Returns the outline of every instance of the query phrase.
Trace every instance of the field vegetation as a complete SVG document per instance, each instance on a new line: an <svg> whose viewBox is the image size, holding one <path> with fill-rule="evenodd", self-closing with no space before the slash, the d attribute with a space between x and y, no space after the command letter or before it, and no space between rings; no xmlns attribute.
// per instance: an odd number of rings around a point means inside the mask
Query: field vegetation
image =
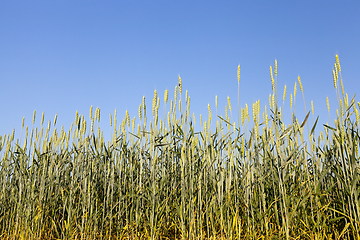
<svg viewBox="0 0 360 240"><path fill-rule="evenodd" d="M189 115L190 96L182 91L182 81L179 75L179 85L175 87L174 99L169 102L167 89L162 102L171 109L161 117L159 111L161 98L155 89L152 106L145 106L145 96L139 107L139 119L131 118L127 111L125 119L118 122L116 112L110 119L112 138L106 141L99 126L100 109L91 107L89 119L76 112L75 120L68 131L56 126L56 115L53 122L44 123L44 112L39 127L35 127L36 112L33 117L33 127L23 127L25 138L14 140L14 132L0 136L0 239L360 239L359 174L359 113L360 103L348 97L344 90L339 59L336 55L333 73L333 81L338 103L337 117L333 123L319 124L313 109L307 109L300 76L295 83L294 91L288 94L286 85L280 94L277 90L277 61L270 69L272 88L268 103L261 107L260 101L240 107L239 100L235 112L229 98L225 110L225 116L217 116L217 96L213 110L208 104L208 116L195 119L195 114ZM295 109L296 94L302 94L306 115L304 119L297 119ZM290 121L286 124L283 110L285 100L290 101ZM239 90L240 84L240 65L237 73ZM308 117L312 115L316 120L311 123Z"/></svg>

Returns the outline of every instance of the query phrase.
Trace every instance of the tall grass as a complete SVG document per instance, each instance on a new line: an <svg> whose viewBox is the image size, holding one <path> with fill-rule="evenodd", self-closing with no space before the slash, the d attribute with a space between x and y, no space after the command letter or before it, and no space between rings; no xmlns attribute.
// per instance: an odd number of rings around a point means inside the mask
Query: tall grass
<svg viewBox="0 0 360 240"><path fill-rule="evenodd" d="M359 239L360 218L359 197L359 104L354 98L350 100L344 90L338 56L336 57L333 73L333 79L339 106L335 122L324 124L317 137L318 118L311 125L308 120L311 110L303 120L296 117L295 102L298 83L303 96L305 111L306 107L300 76L290 97L291 122L286 125L283 111L279 106L277 92L277 64L269 69L273 88L268 104L261 109L260 101L253 103L251 116L247 105L240 109L238 98L238 123L233 122L231 103L229 97L224 116L213 117L213 110L208 106L209 114L206 120L195 121L195 116L189 117L190 98L187 91L183 97L181 77L175 89L175 97L170 104L170 111L161 118L159 114L160 98L155 90L150 115L144 99L139 108L138 125L127 115L119 124L116 115L110 117L110 125L113 129L112 139L106 142L99 127L100 109L91 107L89 120L76 112L75 121L68 131L56 129L56 118L46 126L43 113L40 128L35 128L35 111L31 129L25 128L25 142L14 141L14 133L0 137L1 166L0 171L0 239L234 239ZM284 106L287 90L285 85L282 101ZM164 97L164 104L168 104L168 90ZM238 89L240 85L240 65L238 71ZM195 124L200 125L200 131L195 131Z"/></svg>

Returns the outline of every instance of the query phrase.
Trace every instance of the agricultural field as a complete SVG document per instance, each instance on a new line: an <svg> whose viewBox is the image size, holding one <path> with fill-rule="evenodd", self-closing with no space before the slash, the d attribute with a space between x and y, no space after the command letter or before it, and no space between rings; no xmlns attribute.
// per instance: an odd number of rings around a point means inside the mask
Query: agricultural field
<svg viewBox="0 0 360 240"><path fill-rule="evenodd" d="M39 119L34 111L33 126L22 126L26 138L16 140L13 133L0 136L0 239L360 239L359 172L359 117L360 103L345 93L339 60L336 54L333 72L333 80L338 102L337 119L327 125L316 121L310 123L309 116L316 116L313 109L306 109L305 98L300 76L292 93L288 93L287 88L277 87L277 61L270 69L272 92L267 103L261 106L259 101L242 107L228 101L224 116L217 116L217 102L213 110L208 104L208 116L197 119L189 113L190 97L187 91L183 91L180 75L173 101L168 99L169 91L165 91L163 99L155 89L152 106L146 106L144 98L138 109L139 115L131 118L127 111L125 119L117 121L117 115L110 115L110 125L113 129L111 140L105 140L99 125L101 109L91 107L89 118L77 113L71 129L57 128L55 115L54 122L44 123L44 112ZM306 115L303 119L297 119L293 100L297 94L302 94ZM290 102L291 121L287 124L282 110L285 100ZM170 106L170 111L163 114L159 113L160 103ZM41 128L34 127L36 119L41 120ZM240 65L237 73L239 89L240 79Z"/></svg>

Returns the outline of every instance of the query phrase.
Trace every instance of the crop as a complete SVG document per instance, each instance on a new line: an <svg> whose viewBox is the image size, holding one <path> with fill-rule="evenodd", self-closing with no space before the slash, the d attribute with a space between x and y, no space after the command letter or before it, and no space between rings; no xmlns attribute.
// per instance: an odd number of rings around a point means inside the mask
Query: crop
<svg viewBox="0 0 360 240"><path fill-rule="evenodd" d="M359 174L359 102L355 103L355 97L350 100L344 90L339 59L336 54L333 78L339 108L335 122L323 124L323 131L317 132L318 118L310 125L309 116L314 114L313 106L304 119L297 119L295 109L297 85L300 86L306 112L305 98L300 76L295 83L294 92L290 93L291 121L286 125L283 112L277 101L277 62L269 69L273 92L269 96L269 104L261 108L260 101L253 102L250 115L248 105L240 109L238 97L238 123L234 123L230 98L225 109L225 116L217 116L217 96L214 110L208 105L208 117L196 122L195 115L190 116L190 97L187 90L183 96L181 77L175 89L175 97L170 102L170 111L159 117L160 97L155 89L151 109L145 105L145 97L139 106L137 123L126 111L125 119L118 123L117 112L110 119L113 135L106 143L99 125L101 109L90 107L89 121L76 111L75 120L68 131L56 127L57 115L52 123L44 124L44 112L42 116L40 128L35 127L35 111L31 130L26 126L24 142L14 140L14 132L0 137L0 239L241 239L360 239ZM286 85L282 93L283 109L287 93ZM240 66L237 67L238 90L240 86ZM164 95L164 104L168 105L168 90ZM328 112L330 107L327 99Z"/></svg>

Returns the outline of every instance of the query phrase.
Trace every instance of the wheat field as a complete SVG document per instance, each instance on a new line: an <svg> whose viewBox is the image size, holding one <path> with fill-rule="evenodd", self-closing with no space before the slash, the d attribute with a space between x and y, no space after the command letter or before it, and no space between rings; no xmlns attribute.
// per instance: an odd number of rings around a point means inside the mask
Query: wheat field
<svg viewBox="0 0 360 240"><path fill-rule="evenodd" d="M100 109L91 107L89 118L76 112L75 120L69 129L57 128L56 121L44 123L44 112L41 118L41 127L35 127L36 111L33 116L33 126L21 126L25 133L25 139L14 139L14 132L0 136L0 239L360 239L359 174L359 115L360 103L348 97L344 90L339 59L336 54L333 72L333 78L338 104L337 116L334 122L324 124L308 121L309 116L316 116L311 102L312 109L306 110L305 98L300 76L295 83L294 91L288 94L286 85L283 91L277 90L277 62L269 68L272 88L268 103L262 106L258 100L251 105L239 106L239 97L236 111L228 98L224 116L217 116L217 96L213 110L208 104L208 116L195 119L195 114L190 115L190 96L182 91L182 81L179 75L179 85L175 86L174 99L168 102L169 91L165 91L163 100L154 90L152 106L145 106L145 95L138 109L139 115L131 119L127 110L125 119L118 122L116 111L113 117L110 113L111 139L106 141L99 126ZM295 109L295 100L298 89L302 95L307 116L303 119L297 119ZM283 110L285 101L290 101L291 122L285 123ZM159 116L160 101L170 107L170 111ZM240 84L240 66L238 66L238 91ZM329 102L326 98L329 113Z"/></svg>

